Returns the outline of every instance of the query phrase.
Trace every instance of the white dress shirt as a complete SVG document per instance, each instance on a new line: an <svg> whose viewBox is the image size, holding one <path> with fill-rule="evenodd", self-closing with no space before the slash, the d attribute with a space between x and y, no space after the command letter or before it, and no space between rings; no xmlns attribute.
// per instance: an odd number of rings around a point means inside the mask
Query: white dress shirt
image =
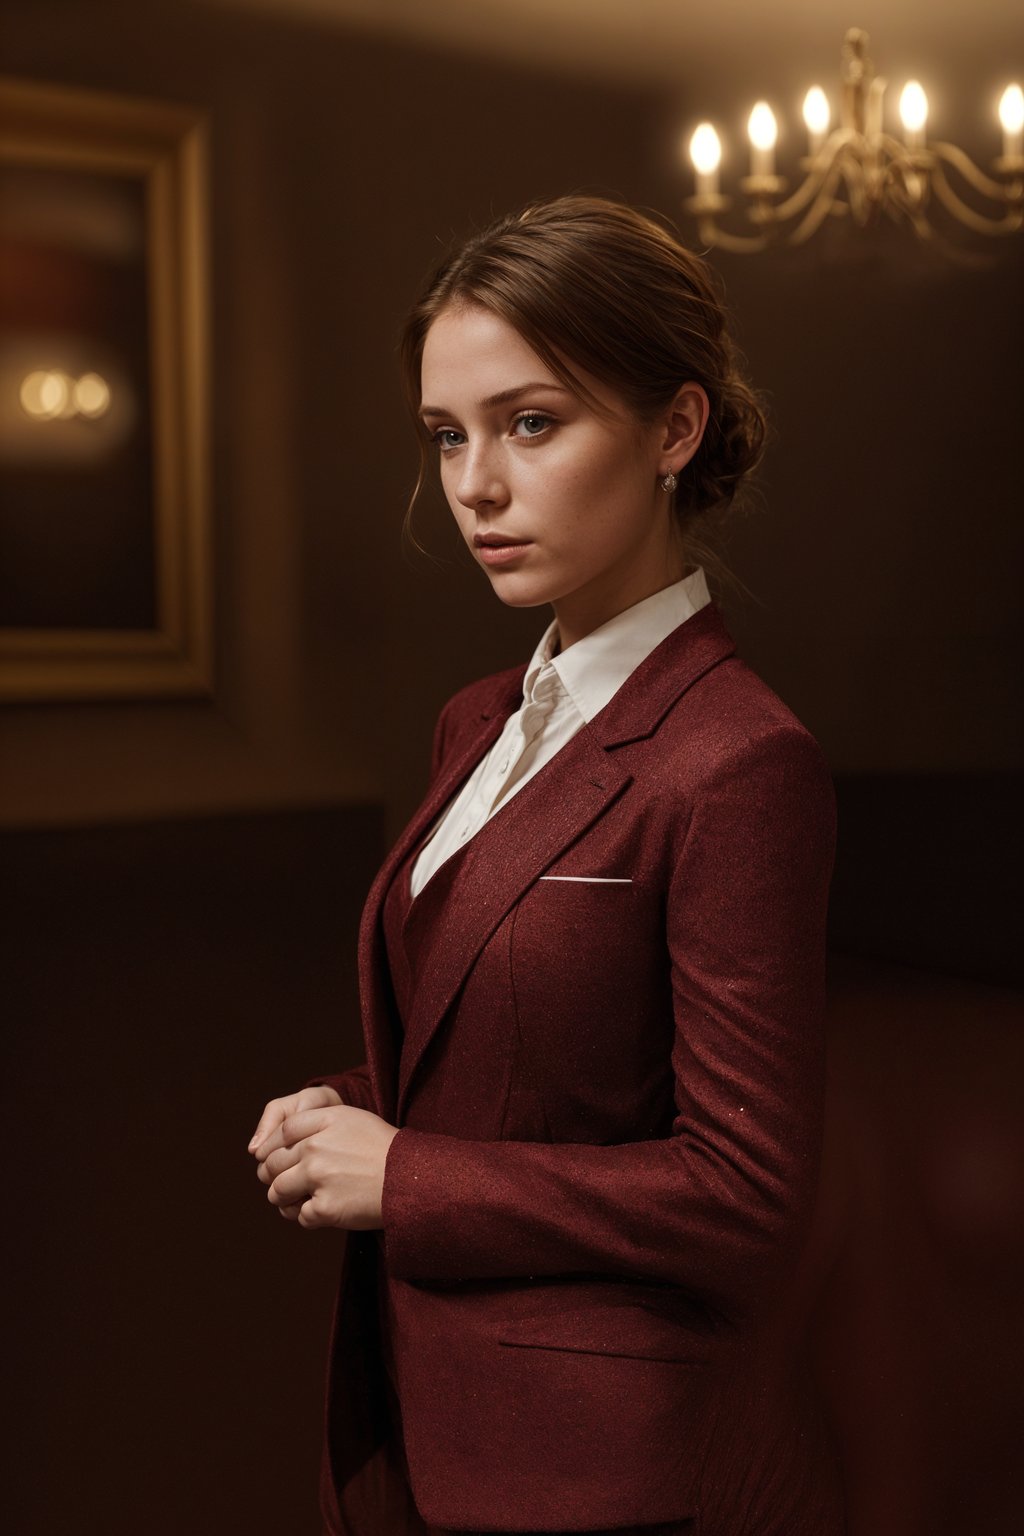
<svg viewBox="0 0 1024 1536"><path fill-rule="evenodd" d="M411 895L416 897L441 864L471 839L492 815L603 709L631 674L670 633L711 601L704 573L700 567L685 578L637 603L557 655L558 635L557 620L551 623L537 646L524 678L523 704L507 721L501 734L439 818L432 835L415 862L411 877Z"/></svg>

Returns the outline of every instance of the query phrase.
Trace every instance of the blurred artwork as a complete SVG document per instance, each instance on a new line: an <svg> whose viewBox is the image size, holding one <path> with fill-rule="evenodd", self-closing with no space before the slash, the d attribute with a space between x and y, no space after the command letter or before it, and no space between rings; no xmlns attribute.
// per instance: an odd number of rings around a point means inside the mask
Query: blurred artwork
<svg viewBox="0 0 1024 1536"><path fill-rule="evenodd" d="M208 561L204 140L201 121L186 108L0 80L0 597L0 694L13 699L142 696L204 692L210 689L210 589Z"/></svg>
<svg viewBox="0 0 1024 1536"><path fill-rule="evenodd" d="M0 625L6 628L150 630L156 626L155 545L144 189L141 179L38 166L0 165Z"/></svg>

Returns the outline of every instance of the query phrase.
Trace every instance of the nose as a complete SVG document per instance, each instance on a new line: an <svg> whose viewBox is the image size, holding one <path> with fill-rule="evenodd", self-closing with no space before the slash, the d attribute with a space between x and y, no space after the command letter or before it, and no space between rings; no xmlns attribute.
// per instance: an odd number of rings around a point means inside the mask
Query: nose
<svg viewBox="0 0 1024 1536"><path fill-rule="evenodd" d="M468 444L459 464L458 476L452 490L460 503L471 511L483 507L501 507L509 498L500 449L486 441Z"/></svg>

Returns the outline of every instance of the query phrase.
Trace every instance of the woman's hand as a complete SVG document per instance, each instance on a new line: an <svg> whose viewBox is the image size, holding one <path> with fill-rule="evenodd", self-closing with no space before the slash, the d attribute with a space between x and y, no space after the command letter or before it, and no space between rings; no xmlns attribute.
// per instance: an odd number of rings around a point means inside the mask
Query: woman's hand
<svg viewBox="0 0 1024 1536"><path fill-rule="evenodd" d="M268 1106L260 1125L268 1122L260 1141L250 1144L259 1163L258 1176L268 1187L268 1201L279 1207L281 1214L307 1228L329 1226L362 1230L382 1227L381 1203L386 1155L398 1129L370 1112L343 1104L330 1088L331 1100L313 1106L296 1103L279 1117L276 1107L293 1101L279 1100ZM317 1088L292 1097L303 1101L308 1093L323 1094L326 1089Z"/></svg>
<svg viewBox="0 0 1024 1536"><path fill-rule="evenodd" d="M342 1101L336 1090L326 1085L316 1085L268 1102L248 1146L248 1150L255 1154L260 1146L281 1124L286 1117L298 1111L332 1105L340 1105Z"/></svg>

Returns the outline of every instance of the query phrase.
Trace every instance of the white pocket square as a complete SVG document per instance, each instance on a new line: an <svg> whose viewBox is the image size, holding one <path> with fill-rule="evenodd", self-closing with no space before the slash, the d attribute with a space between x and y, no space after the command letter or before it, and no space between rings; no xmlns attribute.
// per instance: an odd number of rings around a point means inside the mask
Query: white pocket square
<svg viewBox="0 0 1024 1536"><path fill-rule="evenodd" d="M545 875L539 878L544 881L554 881L566 883L580 883L624 885L633 883L631 878Z"/></svg>

